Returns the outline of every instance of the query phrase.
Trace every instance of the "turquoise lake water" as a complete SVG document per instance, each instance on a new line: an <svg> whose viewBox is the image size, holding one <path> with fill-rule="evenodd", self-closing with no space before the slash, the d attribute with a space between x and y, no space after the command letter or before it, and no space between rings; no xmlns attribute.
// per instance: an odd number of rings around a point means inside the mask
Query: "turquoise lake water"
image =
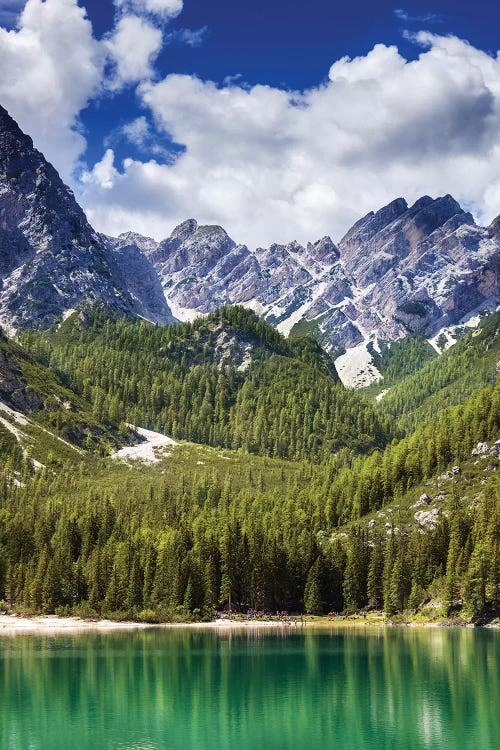
<svg viewBox="0 0 500 750"><path fill-rule="evenodd" d="M113 634L48 637L22 636L0 638L0 750L255 750L498 750L500 746L500 632L435 628L358 631L261 632L222 635L206 631L154 630Z"/></svg>

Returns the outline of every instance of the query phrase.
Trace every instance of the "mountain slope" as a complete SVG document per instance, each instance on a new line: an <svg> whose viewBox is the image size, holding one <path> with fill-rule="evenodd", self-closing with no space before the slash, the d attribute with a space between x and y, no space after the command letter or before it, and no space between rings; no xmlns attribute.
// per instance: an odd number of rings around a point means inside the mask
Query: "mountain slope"
<svg viewBox="0 0 500 750"><path fill-rule="evenodd" d="M76 307L86 299L103 300L124 312L150 316L159 323L173 319L164 298L157 294L154 303L154 316L149 308L150 293L156 282L153 277L145 285L140 299L133 293L138 262L141 275L148 262L144 256L141 264L134 253L134 264L128 260L122 264L120 255L115 255L91 227L69 188L64 185L56 171L33 146L32 140L21 131L4 108L0 108L0 322L8 328L31 327L45 328L60 320L65 312Z"/></svg>
<svg viewBox="0 0 500 750"><path fill-rule="evenodd" d="M68 460L73 462L79 460L85 452L107 453L110 449L127 444L137 439L136 435L125 427L120 428L117 422L109 419L99 420L89 403L64 383L59 375L50 368L37 356L29 353L19 344L0 334L0 422L3 436L9 435L8 446L4 443L3 454L15 454L17 465L24 455L38 464L57 463Z"/></svg>
<svg viewBox="0 0 500 750"><path fill-rule="evenodd" d="M413 374L403 378L396 382L379 401L381 408L398 419L399 426L406 431L411 431L420 423L433 419L444 408L462 403L474 390L498 381L500 374L500 311L487 316L475 330L468 333L452 347L447 350L438 358L432 358Z"/></svg>
<svg viewBox="0 0 500 750"><path fill-rule="evenodd" d="M223 308L190 324L156 327L146 323L109 317L109 309L93 307L71 317L55 333L27 334L23 340L30 351L44 357L53 369L65 374L74 389L90 400L99 414L152 429L178 439L224 447L240 448L263 455L319 460L344 447L364 452L383 445L392 438L391 421L360 395L346 390L339 382L332 361L312 338L288 340L252 312L241 307Z"/></svg>
<svg viewBox="0 0 500 750"><path fill-rule="evenodd" d="M338 457L319 467L189 445L176 446L158 464L129 466L110 460L82 459L82 471L64 466L59 473L26 478L27 488L17 489L0 481L0 600L19 610L127 617L150 621L212 618L216 609L229 606L245 611L249 608L315 613L384 608L388 617L402 611L416 611L433 596L440 599L443 614L461 611L468 620L498 614L500 514L498 446L491 445L500 427L498 385L493 398L489 387L488 418L482 421L477 408L484 395L476 392L462 409L455 409L403 441L369 457L357 459L350 465ZM471 454L476 440L491 440L479 457ZM466 441L460 440L460 427L470 426ZM459 471L451 469L459 461Z"/></svg>
<svg viewBox="0 0 500 750"><path fill-rule="evenodd" d="M411 332L430 336L446 325L453 325L477 308L489 308L499 303L500 246L496 221L488 228L479 227L450 195L434 200L424 196L410 208L403 199L398 199L376 213L370 213L354 225L337 246L327 237L305 248L296 243L251 251L244 245L238 245L219 226L199 226L195 220L184 221L164 242L134 240L144 250L159 273L168 300L178 317L191 320L196 314L208 312L221 304L243 304L255 310L284 333L293 332L295 326L308 326L330 350L353 347L369 339L394 340Z"/></svg>

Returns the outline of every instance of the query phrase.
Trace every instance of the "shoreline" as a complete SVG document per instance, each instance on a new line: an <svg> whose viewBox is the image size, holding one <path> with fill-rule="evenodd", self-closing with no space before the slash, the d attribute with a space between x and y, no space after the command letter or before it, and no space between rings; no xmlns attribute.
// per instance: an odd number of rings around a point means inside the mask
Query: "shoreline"
<svg viewBox="0 0 500 750"><path fill-rule="evenodd" d="M12 614L0 616L0 636L19 635L51 635L87 633L94 632L101 633L142 630L161 629L197 629L226 631L239 630L284 628L292 630L300 630L306 625L310 627L315 623L307 622L292 622L261 620L239 620L219 619L208 622L144 623L133 621L117 621L102 619L90 620L77 617L59 617L55 615L47 615L25 616Z"/></svg>
<svg viewBox="0 0 500 750"><path fill-rule="evenodd" d="M405 628L473 628L500 629L500 623L496 622L482 626L464 623L436 622L410 622L394 623L389 621L339 618L330 620L279 621L275 620L238 620L220 619L208 622L180 623L143 623L131 621L120 622L109 620L88 620L77 617L60 617L53 615L43 615L27 617L19 615L0 615L0 636L31 635L50 635L127 632L156 629L172 629L211 630L221 633L239 630L267 630L282 628L292 632L301 632L305 629L328 628L333 629L386 627Z"/></svg>

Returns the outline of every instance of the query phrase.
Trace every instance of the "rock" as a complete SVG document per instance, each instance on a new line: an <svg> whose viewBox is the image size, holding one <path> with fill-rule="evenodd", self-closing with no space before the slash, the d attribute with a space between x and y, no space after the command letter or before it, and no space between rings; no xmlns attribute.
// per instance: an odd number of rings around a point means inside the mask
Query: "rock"
<svg viewBox="0 0 500 750"><path fill-rule="evenodd" d="M461 467L459 466L453 466L451 472L453 476L456 476L461 475Z"/></svg>
<svg viewBox="0 0 500 750"><path fill-rule="evenodd" d="M490 455L495 455L500 456L500 440L497 440L490 449Z"/></svg>
<svg viewBox="0 0 500 750"><path fill-rule="evenodd" d="M422 503L424 503L428 505L432 503L432 498L426 493L424 493L420 496L419 501Z"/></svg>
<svg viewBox="0 0 500 750"><path fill-rule="evenodd" d="M376 520L375 519L371 519L368 523L368 527L369 529L373 529L374 528L376 524Z"/></svg>
<svg viewBox="0 0 500 750"><path fill-rule="evenodd" d="M64 313L87 300L101 300L123 313L143 315L145 305L137 300L136 293L140 291L149 294L155 283L156 272L146 258L137 261L132 268L121 258L115 256L112 250L92 228L72 192L62 181L54 168L33 145L31 138L23 133L4 108L0 107L0 320L10 328L46 328L61 320ZM162 323L170 315L165 300L157 294L155 302L159 315L152 318ZM143 277L149 264L149 281L141 291L138 277L137 262Z"/></svg>
<svg viewBox="0 0 500 750"><path fill-rule="evenodd" d="M410 506L410 509L415 509L422 506L422 505L426 505L426 503L422 501L419 500Z"/></svg>
<svg viewBox="0 0 500 750"><path fill-rule="evenodd" d="M447 497L445 493L440 492L434 497L434 501L438 501L446 499L446 497Z"/></svg>
<svg viewBox="0 0 500 750"><path fill-rule="evenodd" d="M415 521L418 523L420 527L426 529L431 528L435 528L439 522L439 518L441 514L441 509L437 507L426 511L419 511L414 514Z"/></svg>
<svg viewBox="0 0 500 750"><path fill-rule="evenodd" d="M485 455L489 452L490 448L489 444L485 442L479 442L476 447L472 452L471 455L474 456L480 456Z"/></svg>
<svg viewBox="0 0 500 750"><path fill-rule="evenodd" d="M471 216L450 195L434 200L426 196L410 207L401 197L375 213L371 212L352 227L337 246L328 236L303 246L296 242L253 250L232 240L221 226L200 226L192 219L177 227L171 236L147 253L159 274L168 299L180 317L211 312L219 304L247 304L262 312L265 318L287 334L297 321L315 321L325 347L332 349L356 347L368 338L389 341L407 335L408 330L428 336L454 323L483 302L498 295L498 279L494 270L500 256L500 240L486 229L476 226Z"/></svg>

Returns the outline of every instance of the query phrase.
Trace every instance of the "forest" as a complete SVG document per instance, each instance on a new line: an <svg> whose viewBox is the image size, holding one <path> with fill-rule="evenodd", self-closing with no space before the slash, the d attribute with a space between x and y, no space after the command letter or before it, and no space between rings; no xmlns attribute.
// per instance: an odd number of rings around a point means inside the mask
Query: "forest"
<svg viewBox="0 0 500 750"><path fill-rule="evenodd" d="M406 369L397 351L390 372L391 390L380 403L340 385L329 357L311 339L286 340L251 312L229 307L191 324L160 327L112 316L103 308L81 311L55 331L26 333L21 340L27 355L47 369L91 411L93 420L107 422L107 434L118 434L126 422L155 429L183 442L155 466L121 464L105 455L106 442L89 442L85 455L53 459L36 471L10 432L0 425L0 446L4 459L0 490L0 598L6 607L26 612L68 613L152 621L210 619L218 608L281 610L314 614L382 610L391 618L417 612L432 598L441 600L444 615L481 621L498 611L500 590L500 476L498 454L491 451L476 459L471 455L479 442L492 446L500 436L500 385L498 379L498 316L493 315L439 358L429 356L420 343L407 345L415 357ZM416 500L427 495L435 512L435 522L423 525L414 521ZM244 369L225 360L229 340L232 354L241 348L251 360Z"/></svg>

